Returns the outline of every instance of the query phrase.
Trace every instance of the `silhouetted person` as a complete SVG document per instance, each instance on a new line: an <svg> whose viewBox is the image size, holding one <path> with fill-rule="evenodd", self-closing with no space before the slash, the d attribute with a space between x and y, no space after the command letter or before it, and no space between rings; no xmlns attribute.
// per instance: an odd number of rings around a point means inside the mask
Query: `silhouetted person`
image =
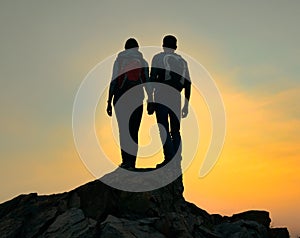
<svg viewBox="0 0 300 238"><path fill-rule="evenodd" d="M107 109L107 113L110 117L112 114L112 107L111 103L113 98L113 103L115 110L116 118L118 123L120 143L121 149L122 163L120 166L123 168L130 169L135 168L135 165L138 148L138 133L141 121L143 110L143 106L144 92L142 87L140 87L132 93L127 94L126 102L125 103L120 100L123 103L117 104L117 103L121 96L125 95L128 90L132 89L136 86L149 81L149 75L148 64L144 59L142 54L137 47L139 47L138 43L135 39L131 38L125 42L125 50L119 53L114 63L113 69L112 80L110 84ZM131 105L138 102L139 106L134 110L129 119L127 115ZM129 133L133 140L128 140Z"/></svg>
<svg viewBox="0 0 300 238"><path fill-rule="evenodd" d="M181 157L181 144L180 125L181 117L185 118L188 113L188 103L190 98L191 84L187 62L179 55L175 53L177 46L177 39L171 35L166 35L163 40L163 51L153 57L152 61L150 77L150 82L156 82L170 86L176 90L170 91L163 87L158 87L160 86L153 87L152 91L148 97L148 104L147 109L150 116L155 111L157 123L161 124L162 128L160 126L160 136L163 142L164 129L166 132L165 142L163 146L164 160L162 163L157 165L157 167L162 167L172 159L176 154ZM186 100L183 108L181 111L181 92L183 89ZM171 105L171 108L165 105Z"/></svg>

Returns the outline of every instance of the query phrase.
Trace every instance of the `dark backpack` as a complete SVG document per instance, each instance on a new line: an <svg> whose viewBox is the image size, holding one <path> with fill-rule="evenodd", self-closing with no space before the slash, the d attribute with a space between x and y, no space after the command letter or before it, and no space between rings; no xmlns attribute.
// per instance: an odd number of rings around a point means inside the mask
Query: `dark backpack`
<svg viewBox="0 0 300 238"><path fill-rule="evenodd" d="M117 79L119 89L127 89L139 84L145 82L145 77L143 73L143 68L142 61L141 59L133 58L126 58L124 59L119 61L119 75Z"/></svg>

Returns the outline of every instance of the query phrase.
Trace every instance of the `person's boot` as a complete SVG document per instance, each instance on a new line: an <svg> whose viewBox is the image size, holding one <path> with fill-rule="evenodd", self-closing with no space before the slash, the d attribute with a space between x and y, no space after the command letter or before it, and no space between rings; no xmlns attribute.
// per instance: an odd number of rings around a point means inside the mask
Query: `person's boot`
<svg viewBox="0 0 300 238"><path fill-rule="evenodd" d="M126 156L125 160L124 158L121 165L120 166L120 167L131 171L135 170L135 162L136 158L132 158L131 156L128 156L128 159Z"/></svg>
<svg viewBox="0 0 300 238"><path fill-rule="evenodd" d="M136 170L135 169L135 167L127 163L122 162L119 166L120 167L124 169L126 169L130 171Z"/></svg>
<svg viewBox="0 0 300 238"><path fill-rule="evenodd" d="M170 161L165 159L162 163L156 165L156 167L157 169L162 167L166 165L166 164Z"/></svg>

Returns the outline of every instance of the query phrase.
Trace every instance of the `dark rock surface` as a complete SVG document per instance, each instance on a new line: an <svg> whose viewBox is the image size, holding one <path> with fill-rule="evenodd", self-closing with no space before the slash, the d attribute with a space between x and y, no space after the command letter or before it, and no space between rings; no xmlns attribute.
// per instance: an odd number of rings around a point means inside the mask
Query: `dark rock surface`
<svg viewBox="0 0 300 238"><path fill-rule="evenodd" d="M228 217L224 217L220 215L212 215L185 200L183 196L183 188L182 180L180 176L177 180L166 186L159 189L147 192L125 192L110 187L98 180L86 184L66 193L44 196L39 196L35 194L21 195L0 205L0 238L7 238L23 237L27 238L48 237L102 237L107 238L124 237L135 238L139 237L160 238L171 237L182 238L197 237L218 238L222 237L234 238L239 237L244 238L259 237L281 238L290 237L286 228L270 228L270 222L269 213L265 211L248 211Z"/></svg>

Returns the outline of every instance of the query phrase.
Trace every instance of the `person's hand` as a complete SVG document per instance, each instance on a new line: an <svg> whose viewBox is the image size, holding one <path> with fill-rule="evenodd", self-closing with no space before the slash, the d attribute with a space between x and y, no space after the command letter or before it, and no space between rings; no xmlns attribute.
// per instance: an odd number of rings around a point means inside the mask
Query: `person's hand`
<svg viewBox="0 0 300 238"><path fill-rule="evenodd" d="M148 115L152 115L154 113L155 109L155 104L152 102L148 102L147 107L147 109Z"/></svg>
<svg viewBox="0 0 300 238"><path fill-rule="evenodd" d="M110 116L111 118L112 114L112 107L111 103L108 102L106 111L109 117Z"/></svg>
<svg viewBox="0 0 300 238"><path fill-rule="evenodd" d="M182 110L182 118L186 118L188 114L188 105L185 105Z"/></svg>

